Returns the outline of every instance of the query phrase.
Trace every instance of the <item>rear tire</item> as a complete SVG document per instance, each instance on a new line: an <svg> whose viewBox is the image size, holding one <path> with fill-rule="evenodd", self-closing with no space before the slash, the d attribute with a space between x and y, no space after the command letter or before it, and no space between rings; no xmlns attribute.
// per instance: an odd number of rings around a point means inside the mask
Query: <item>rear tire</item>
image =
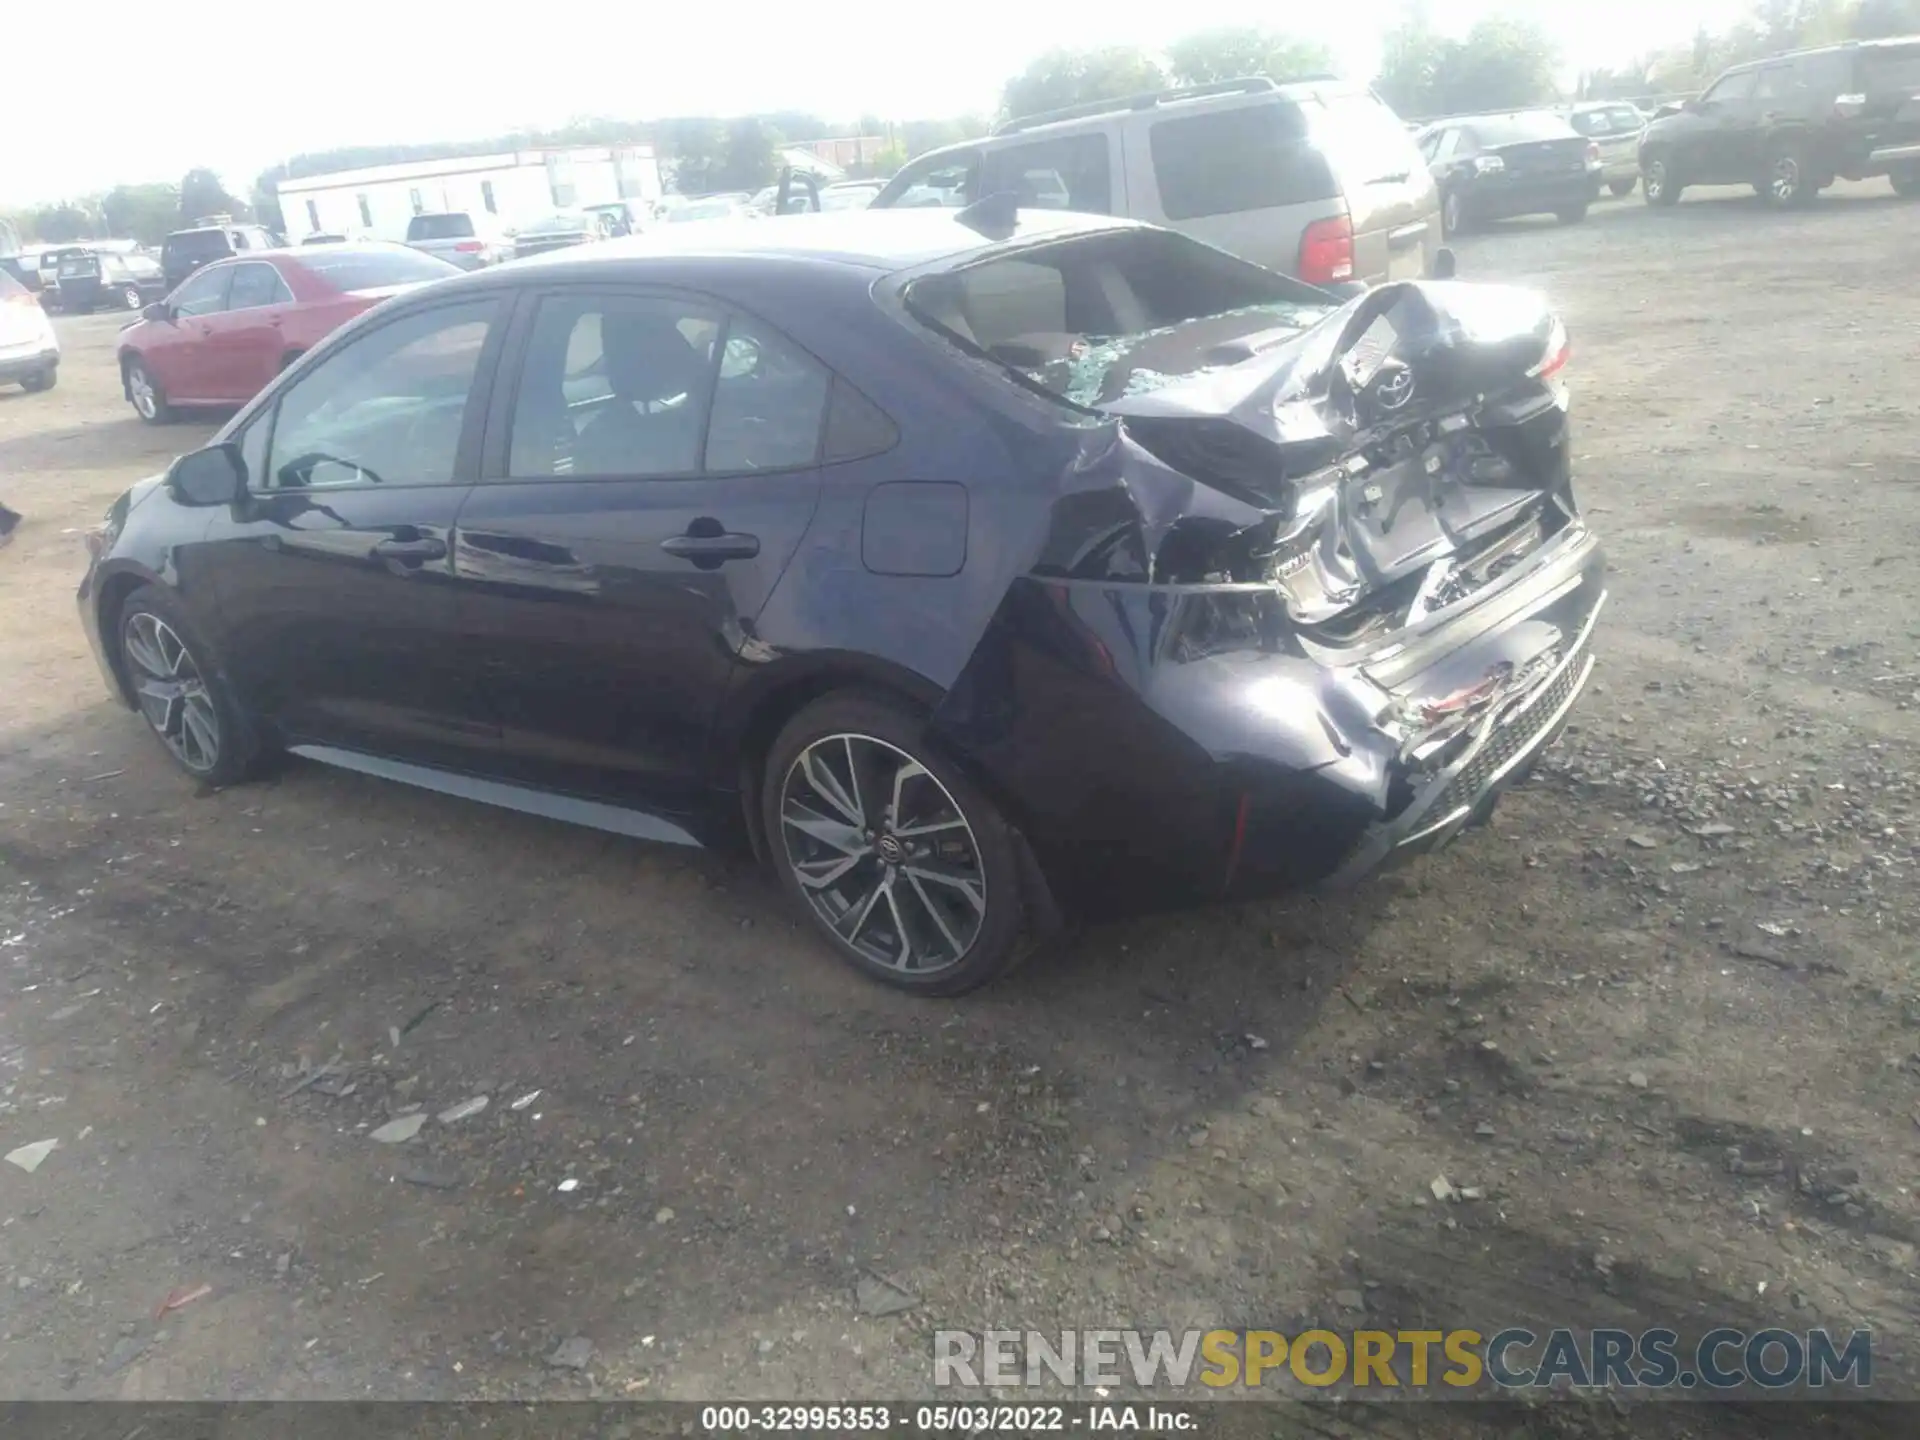
<svg viewBox="0 0 1920 1440"><path fill-rule="evenodd" d="M1623 198L1631 194L1637 185L1637 180L1636 179L1615 180L1608 183L1609 192L1616 198Z"/></svg>
<svg viewBox="0 0 1920 1440"><path fill-rule="evenodd" d="M21 380L22 388L29 393L39 393L53 388L57 382L57 367L50 367Z"/></svg>
<svg viewBox="0 0 1920 1440"><path fill-rule="evenodd" d="M1795 141L1782 141L1774 144L1768 151L1762 174L1755 182L1755 187L1763 202L1771 208L1780 210L1804 207L1812 202L1818 194L1818 180L1809 170L1803 147Z"/></svg>
<svg viewBox="0 0 1920 1440"><path fill-rule="evenodd" d="M262 753L257 729L240 704L215 655L177 601L160 587L148 585L134 590L109 622L119 663L133 693L136 707L176 764L191 777L215 788L240 783L253 773Z"/></svg>
<svg viewBox="0 0 1920 1440"><path fill-rule="evenodd" d="M163 389L138 357L131 357L125 362L123 373L130 402L141 420L149 424L162 425L170 423L176 418L176 412L167 400Z"/></svg>
<svg viewBox="0 0 1920 1440"><path fill-rule="evenodd" d="M1650 207L1671 207L1677 203L1684 187L1672 169L1671 162L1663 156L1657 156L1647 161L1643 167L1642 182L1643 197Z"/></svg>
<svg viewBox="0 0 1920 1440"><path fill-rule="evenodd" d="M961 995L1001 975L1020 959L1025 924L1020 871L1012 832L993 802L930 742L925 722L896 701L866 694L841 691L803 708L783 729L768 753L761 798L761 820L768 853L786 891L830 948L862 973L912 994L941 997Z"/></svg>

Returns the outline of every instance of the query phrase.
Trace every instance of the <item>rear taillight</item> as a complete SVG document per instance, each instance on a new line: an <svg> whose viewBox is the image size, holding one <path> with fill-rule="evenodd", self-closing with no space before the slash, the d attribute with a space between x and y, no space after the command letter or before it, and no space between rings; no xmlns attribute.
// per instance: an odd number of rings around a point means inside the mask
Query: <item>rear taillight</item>
<svg viewBox="0 0 1920 1440"><path fill-rule="evenodd" d="M1526 372L1530 377L1545 380L1551 379L1563 371L1569 362L1571 353L1570 338L1562 321L1556 316L1552 320L1541 361Z"/></svg>
<svg viewBox="0 0 1920 1440"><path fill-rule="evenodd" d="M1353 276L1353 232L1350 217L1341 216L1313 222L1307 226L1301 237L1298 262L1298 277L1307 283L1321 285L1349 281Z"/></svg>
<svg viewBox="0 0 1920 1440"><path fill-rule="evenodd" d="M480 253L484 248L484 243L478 240L465 240L456 243L453 249L459 253Z"/></svg>
<svg viewBox="0 0 1920 1440"><path fill-rule="evenodd" d="M1588 169L1599 169L1602 165L1601 151L1598 143L1589 141L1586 150L1586 165Z"/></svg>
<svg viewBox="0 0 1920 1440"><path fill-rule="evenodd" d="M1833 113L1837 118L1854 118L1864 112L1867 102L1867 95L1855 93L1837 96L1833 103Z"/></svg>

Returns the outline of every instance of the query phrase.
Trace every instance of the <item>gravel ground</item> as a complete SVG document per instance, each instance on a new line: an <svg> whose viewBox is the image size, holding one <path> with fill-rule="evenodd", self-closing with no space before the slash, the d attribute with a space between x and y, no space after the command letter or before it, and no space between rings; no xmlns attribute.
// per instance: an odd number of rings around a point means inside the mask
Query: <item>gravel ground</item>
<svg viewBox="0 0 1920 1440"><path fill-rule="evenodd" d="M1521 221L1459 242L1463 274L1543 285L1574 331L1577 475L1614 567L1597 680L1552 761L1478 834L1348 896L1265 903L1093 929L964 1003L914 1003L860 981L799 932L771 885L744 865L547 823L302 764L252 788L195 794L133 718L107 701L71 611L83 530L118 491L209 431L141 427L117 393L111 316L59 321L67 362L51 394L0 393L0 497L29 516L0 569L0 1003L0 1149L58 1138L36 1172L0 1165L0 1394L10 1398L898 1397L928 1394L934 1328L1552 1325L1873 1327L1877 1390L1913 1396L1920 1080L1915 742L1920 739L1920 472L1910 387L1920 353L1918 213L1877 186L1839 187L1808 213L1772 216L1736 192L1704 192L1669 213L1610 203L1577 228ZM856 1287L879 1273L918 1300L900 1315L865 1314ZM1686 1433L1763 1434L1767 1423L1687 1408ZM429 1117L412 1140L384 1145L371 1132L409 1112ZM592 1347L583 1369L546 1363L576 1336ZM1483 1198L1436 1202L1436 1176Z"/></svg>

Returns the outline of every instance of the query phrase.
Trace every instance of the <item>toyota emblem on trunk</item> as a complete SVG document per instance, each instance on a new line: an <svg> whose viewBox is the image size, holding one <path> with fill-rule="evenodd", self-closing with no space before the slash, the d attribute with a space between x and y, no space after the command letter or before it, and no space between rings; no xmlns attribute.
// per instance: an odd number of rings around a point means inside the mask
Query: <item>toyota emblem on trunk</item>
<svg viewBox="0 0 1920 1440"><path fill-rule="evenodd" d="M1413 396L1415 385L1413 372L1407 367L1398 367L1383 375L1374 387L1374 400L1382 410L1397 410L1404 407Z"/></svg>

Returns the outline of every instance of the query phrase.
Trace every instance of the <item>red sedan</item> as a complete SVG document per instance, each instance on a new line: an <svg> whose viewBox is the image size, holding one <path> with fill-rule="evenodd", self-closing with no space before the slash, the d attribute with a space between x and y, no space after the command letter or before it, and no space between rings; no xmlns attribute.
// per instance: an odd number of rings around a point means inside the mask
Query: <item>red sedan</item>
<svg viewBox="0 0 1920 1440"><path fill-rule="evenodd" d="M185 408L240 406L291 363L341 324L392 295L462 272L449 263L400 245L362 244L249 253L202 268L120 333L119 358L124 394L144 421L164 424Z"/></svg>

